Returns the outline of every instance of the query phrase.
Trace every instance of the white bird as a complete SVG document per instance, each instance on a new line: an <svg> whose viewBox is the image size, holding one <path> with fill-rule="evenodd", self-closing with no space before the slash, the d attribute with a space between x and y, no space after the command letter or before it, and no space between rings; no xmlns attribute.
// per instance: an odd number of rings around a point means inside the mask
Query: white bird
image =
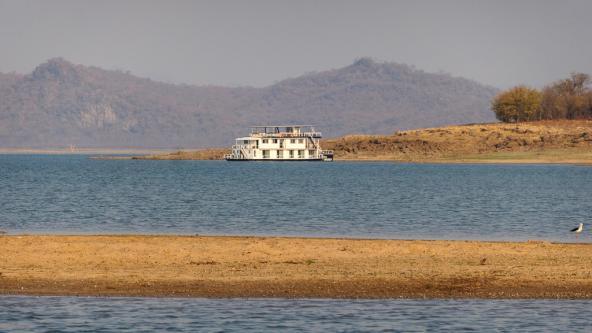
<svg viewBox="0 0 592 333"><path fill-rule="evenodd" d="M580 223L579 226L571 230L572 233L573 231L576 235L576 239L577 239L579 235L583 230L583 223Z"/></svg>

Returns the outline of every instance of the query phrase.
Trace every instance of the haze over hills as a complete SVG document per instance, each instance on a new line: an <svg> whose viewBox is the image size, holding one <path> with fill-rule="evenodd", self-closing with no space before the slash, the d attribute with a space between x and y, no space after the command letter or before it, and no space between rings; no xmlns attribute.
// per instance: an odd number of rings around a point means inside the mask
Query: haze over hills
<svg viewBox="0 0 592 333"><path fill-rule="evenodd" d="M235 136L245 135L248 126L260 124L295 123L314 124L328 138L352 133L388 134L398 130L454 124L495 121L494 114L490 110L490 100L498 90L470 80L443 74L427 73L402 64L390 63L379 63L367 58L361 58L348 67L304 75L261 88L175 85L157 82L119 71L113 71L73 64L58 58L39 65L31 74L0 74L0 147L62 147L72 144L85 147L206 147L231 145Z"/></svg>

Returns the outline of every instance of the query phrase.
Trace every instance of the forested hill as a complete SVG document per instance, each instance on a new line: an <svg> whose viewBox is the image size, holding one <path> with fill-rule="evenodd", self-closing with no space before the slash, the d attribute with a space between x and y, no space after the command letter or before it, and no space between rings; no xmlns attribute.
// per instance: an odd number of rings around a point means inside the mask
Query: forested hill
<svg viewBox="0 0 592 333"><path fill-rule="evenodd" d="M312 123L328 137L354 133L388 134L396 130L464 123L494 121L494 116L490 109L490 101L497 90L473 81L444 74L426 73L401 64L377 62L364 58L344 68L309 74L286 80L264 88L237 88L164 84L118 71L112 71L72 64L62 59L53 59L38 66L30 75L0 74L0 147L61 147L73 144L86 147L194 147L225 146L231 144L234 137L244 134L249 125L283 123Z"/></svg>

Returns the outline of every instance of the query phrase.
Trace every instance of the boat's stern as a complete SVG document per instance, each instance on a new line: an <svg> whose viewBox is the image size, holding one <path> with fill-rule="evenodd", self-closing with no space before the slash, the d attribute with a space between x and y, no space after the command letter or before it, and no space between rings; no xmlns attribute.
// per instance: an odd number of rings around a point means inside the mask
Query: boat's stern
<svg viewBox="0 0 592 333"><path fill-rule="evenodd" d="M333 150L323 150L321 153L322 161L333 161L334 157L334 153Z"/></svg>

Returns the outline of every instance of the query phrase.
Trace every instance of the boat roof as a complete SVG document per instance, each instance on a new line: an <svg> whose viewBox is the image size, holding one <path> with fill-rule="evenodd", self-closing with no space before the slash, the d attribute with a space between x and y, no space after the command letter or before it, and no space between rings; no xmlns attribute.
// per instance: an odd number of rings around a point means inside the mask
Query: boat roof
<svg viewBox="0 0 592 333"><path fill-rule="evenodd" d="M274 128L278 127L282 128L289 127L312 127L315 125L258 125L256 126L250 126L250 128Z"/></svg>

